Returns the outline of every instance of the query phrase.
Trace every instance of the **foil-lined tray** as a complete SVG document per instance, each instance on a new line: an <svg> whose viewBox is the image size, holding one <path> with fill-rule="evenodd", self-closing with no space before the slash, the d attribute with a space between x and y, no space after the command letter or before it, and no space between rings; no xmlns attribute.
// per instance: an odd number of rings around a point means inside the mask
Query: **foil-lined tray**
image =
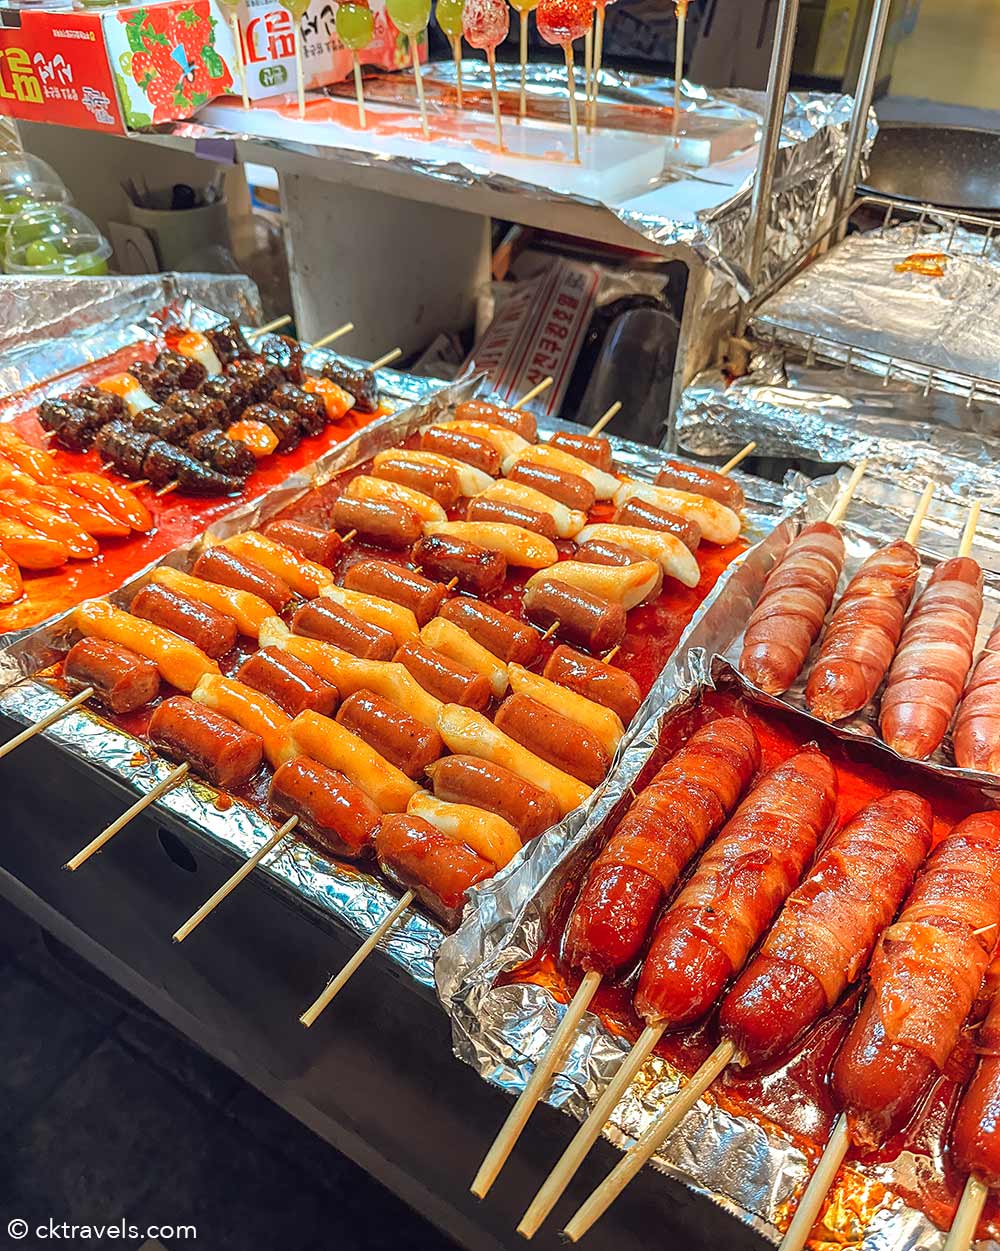
<svg viewBox="0 0 1000 1251"><path fill-rule="evenodd" d="M754 439L758 456L807 459L830 465L868 459L868 476L885 478L902 488L919 490L932 479L947 493L958 498L979 498L993 505L1000 501L1000 406L978 397L971 403L951 393L925 388L895 377L889 382L836 364L808 363L797 350L773 348L754 354L748 374L733 381L716 368L701 372L683 392L676 417L677 442L687 451L700 456L727 456Z"/></svg>
<svg viewBox="0 0 1000 1251"><path fill-rule="evenodd" d="M715 302L725 308L734 284L742 296L749 294L745 267L750 245L750 189L754 168L753 150L710 167L691 170L668 166L650 188L621 202L602 205L641 236L662 248L681 243L692 248L716 274ZM854 106L851 96L810 92L788 94L775 176L761 284L774 280L821 230L834 200L838 168L846 150L846 131ZM291 151L297 155L430 178L457 187L478 187L556 203L595 203L538 183L523 182L490 169L488 160L470 146L466 161L436 159L416 142L407 158L380 153L374 140L369 148L337 148L254 134L251 113L245 128L225 130L195 119L171 124L167 133L194 140L208 152L238 140ZM705 89L685 82L681 84L685 115L702 115L713 121L763 121L766 100L760 91ZM673 81L648 75L604 69L600 76L599 105L672 107ZM528 64L528 90L534 95L567 101L566 71L555 65ZM520 66L498 63L496 70L500 91L519 91ZM471 59L463 61L463 81L483 81L484 65ZM429 81L449 81L450 65L441 64L424 71ZM866 151L874 141L876 125L873 113L869 121ZM673 198L663 190L684 183L684 195Z"/></svg>
<svg viewBox="0 0 1000 1251"><path fill-rule="evenodd" d="M583 821L557 839L545 833L499 875L478 887L460 928L443 942L436 967L438 993L452 1016L455 1053L492 1083L516 1096L524 1087L565 1011L542 986L527 983L495 985L503 973L531 959L542 945L552 915L570 883L577 882L593 852L593 842L616 809L622 810L667 721L698 702L703 692L714 687L742 691L765 707L779 704L745 686L721 655L748 617L769 568L804 523L825 517L848 475L810 483L800 504L774 528L770 536L729 568L701 608L671 660L657 679L650 718L628 743L613 772L593 796ZM653 1165L715 1201L765 1237L777 1243L789 1201L802 1188L812 1168L801 1149L748 1116L736 1115L703 1098L654 1157ZM546 1097L546 1101L582 1121L617 1070L630 1045L589 1012ZM844 1227L830 1230L830 1243L856 1251L926 1251L943 1246L943 1236L924 1215L890 1194L874 1220L861 1231L850 1211L843 1213ZM647 1062L604 1129L604 1137L623 1150L631 1146L650 1126L686 1078L663 1058L654 1056ZM856 549L896 536L906 507L890 494L854 505L849 546ZM930 776L979 780L980 776L928 763L912 765ZM1000 800L1000 783L992 777L979 789L985 801ZM796 711L802 722L802 743L810 740L814 719ZM991 604L1000 603L1000 583L991 579ZM873 742L867 749L896 760L889 749ZM891 1193L891 1165L882 1179Z"/></svg>
<svg viewBox="0 0 1000 1251"><path fill-rule="evenodd" d="M424 387L424 401L368 425L254 503L245 505L208 528L205 533L158 562L188 569L206 544L267 521L303 495L441 417L457 403L482 394L482 378L476 377L443 389L422 379L411 379L414 388ZM281 887L320 908L363 938L368 937L396 903L396 898L380 880L356 868L328 861L303 844L297 843L259 868ZM64 697L31 676L53 664L65 653L72 628L67 614L0 651L0 711L19 722L32 723L61 704ZM136 766L136 739L112 727L96 715L82 709L74 711L44 732L46 739L87 762L102 776L111 777L146 792L173 767L155 757ZM264 814L238 802L220 811L214 789L194 779L178 785L157 802L192 828L245 860L273 834L274 826ZM411 909L380 946L424 988L433 987L433 960L444 934L435 923ZM747 493L747 523L754 541L769 533L789 507L784 490L771 483L734 473ZM610 438L617 465L631 476L652 479L662 462L663 452L614 437ZM113 603L127 604L155 566L151 564L109 597ZM584 804L550 834L557 842L570 838L588 811ZM542 417L538 424L542 436L574 426ZM656 686L632 725L640 727L656 697Z"/></svg>

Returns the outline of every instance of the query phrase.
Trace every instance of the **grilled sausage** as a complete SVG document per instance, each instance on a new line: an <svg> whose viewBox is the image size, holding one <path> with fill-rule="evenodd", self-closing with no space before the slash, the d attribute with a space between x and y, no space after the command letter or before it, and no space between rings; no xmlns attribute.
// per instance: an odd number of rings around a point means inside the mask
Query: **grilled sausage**
<svg viewBox="0 0 1000 1251"><path fill-rule="evenodd" d="M235 647L238 632L236 620L204 603L192 599L161 584L150 582L137 593L130 604L131 614L149 621L195 643L208 656L216 660Z"/></svg>
<svg viewBox="0 0 1000 1251"><path fill-rule="evenodd" d="M355 858L370 852L381 815L377 806L364 792L341 773L304 756L298 756L278 768L270 781L268 803L285 816L295 815L300 819L296 831L304 833L339 857Z"/></svg>
<svg viewBox="0 0 1000 1251"><path fill-rule="evenodd" d="M153 662L122 645L95 638L85 638L75 644L66 655L63 666L63 677L74 690L93 686L95 693L92 698L116 714L128 713L148 703L158 695L160 688L159 672Z"/></svg>
<svg viewBox="0 0 1000 1251"><path fill-rule="evenodd" d="M539 654L539 638L534 630L509 614L465 596L457 596L441 606L439 615L467 632L474 640L504 663L515 662L529 666Z"/></svg>
<svg viewBox="0 0 1000 1251"><path fill-rule="evenodd" d="M416 778L422 775L429 765L444 753L444 746L438 731L423 724L400 707L369 690L359 690L344 701L337 715L337 721L366 742L378 753L410 778Z"/></svg>
<svg viewBox="0 0 1000 1251"><path fill-rule="evenodd" d="M437 797L451 803L472 805L497 814L513 825L523 841L536 836L559 822L560 816L559 806L551 795L498 764L469 755L446 755L428 766L426 770Z"/></svg>
<svg viewBox="0 0 1000 1251"><path fill-rule="evenodd" d="M237 790L246 784L260 766L263 756L263 742L258 735L245 729L228 718L184 696L173 696L159 705L150 718L148 736L152 746L171 759L188 762L198 775L223 790Z"/></svg>
<svg viewBox="0 0 1000 1251"><path fill-rule="evenodd" d="M398 604L412 611L419 626L424 626L438 611L446 589L441 583L432 581L398 564L378 559L365 559L357 562L348 569L343 578L343 586L348 589L382 598Z"/></svg>
<svg viewBox="0 0 1000 1251"><path fill-rule="evenodd" d="M284 712L292 718L307 709L326 715L332 715L336 709L339 697L336 687L323 679L306 664L289 653L275 647L264 647L247 658L236 672L235 679L269 697Z"/></svg>

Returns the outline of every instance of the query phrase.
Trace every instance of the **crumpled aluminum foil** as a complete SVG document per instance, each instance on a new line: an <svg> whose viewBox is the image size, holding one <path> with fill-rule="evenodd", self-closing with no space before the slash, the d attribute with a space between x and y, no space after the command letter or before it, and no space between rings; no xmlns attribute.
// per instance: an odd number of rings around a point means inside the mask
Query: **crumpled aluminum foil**
<svg viewBox="0 0 1000 1251"><path fill-rule="evenodd" d="M758 309L750 325L758 337L812 350L821 358L839 361L850 358L857 367L878 375L895 374L923 381L932 370L936 386L967 394L978 379L994 398L1000 398L1000 341L995 310L1000 290L1000 242L959 226L931 231L919 223L911 222L849 236L791 280ZM940 278L897 268L916 252L945 256Z"/></svg>
<svg viewBox="0 0 1000 1251"><path fill-rule="evenodd" d="M684 170L667 166L658 184L621 204L607 203L604 207L650 242L662 247L679 244L691 247L715 273L722 291L748 294L745 264L749 251L751 170L745 178L737 157L710 169ZM813 92L789 94L775 173L771 220L760 281L762 286L775 279L819 232L834 199L837 169L843 158L853 99L849 96ZM468 162L437 161L421 157L417 146L411 158L390 157L376 150L338 149L253 135L252 131L226 131L197 120L171 123L167 133L212 145L239 140L286 150L308 157L364 167L374 165L466 187L479 186L528 198L585 203L589 201L495 173L470 149ZM764 96L760 92L705 89L683 83L685 109L714 118L764 118ZM672 104L672 81L643 74L602 70L600 100L605 103ZM657 187L683 180L718 188L710 207L683 218L666 217L656 207ZM528 64L530 91L545 95L566 97L565 70L554 65ZM519 65L497 64L500 90L518 91L520 79ZM463 60L463 80L485 82L483 62ZM454 70L445 62L423 72L443 79ZM873 144L877 126L871 113L865 151ZM719 307L727 307L720 292L711 301Z"/></svg>
<svg viewBox="0 0 1000 1251"><path fill-rule="evenodd" d="M188 569L206 543L263 523L309 491L387 447L391 447L462 400L483 395L480 376L441 390L435 381L412 379L412 390L423 388L423 402L370 424L268 493L263 500L247 505L209 527L204 534L158 562ZM378 879L357 869L333 863L293 840L289 849L260 867L279 883L339 919L363 938L368 937L396 903L396 898ZM56 662L65 653L71 628L67 614L0 651L0 710L19 721L31 723L64 702L61 695L30 677ZM136 740L84 710L69 714L43 733L53 742L91 763L97 771L115 776L145 793L173 767L158 758L135 768ZM246 859L274 833L274 826L264 815L237 803L221 812L215 805L216 791L193 779L175 788L158 802L208 837ZM432 965L443 934L435 923L410 910L379 946L420 984L433 987ZM748 525L755 540L768 532L786 509L785 493L773 484L735 473L746 492ZM631 475L653 479L664 455L652 448L611 437L617 463ZM109 598L125 606L148 577L152 564ZM574 426L543 417L538 423L542 435ZM587 808L583 805L562 824L562 836L579 825Z"/></svg>
<svg viewBox="0 0 1000 1251"><path fill-rule="evenodd" d="M763 542L732 565L703 604L674 655L657 680L651 716L629 742L614 771L594 795L582 823L542 835L503 872L477 889L460 928L442 944L436 968L438 993L452 1015L454 1051L487 1080L516 1096L524 1087L565 1012L540 985L525 984L494 985L501 974L533 957L541 946L551 915L570 881L578 881L591 853L592 839L635 782L670 719L697 701L706 687L743 685L720 656L749 614L768 570L802 524L825 517L848 475L842 474L810 483L798 505ZM715 1201L766 1238L778 1242L778 1223L789 1201L804 1185L812 1169L801 1150L750 1118L729 1113L702 1098L653 1159L653 1165ZM630 1049L627 1042L605 1029L598 1016L588 1012L545 1100L582 1121ZM878 1176L890 1192L876 1218L862 1231L846 1211L844 1228L830 1228L830 1244L849 1251L939 1251L945 1238L923 1214L892 1194L893 1165L881 1166ZM603 1133L618 1148L627 1149L647 1130L683 1082L683 1075L657 1056L643 1067ZM857 503L848 544L852 546L898 534L897 518L905 511L889 490ZM980 790L986 800L1000 796L996 778ZM813 718L805 717L802 738L807 742ZM932 775L943 772L937 764L918 765ZM997 579L993 579L991 601L1000 603Z"/></svg>
<svg viewBox="0 0 1000 1251"><path fill-rule="evenodd" d="M676 417L677 440L684 449L699 456L730 455L753 438L758 456L808 459L833 465L867 458L870 476L891 478L900 487L920 490L930 478L959 498L978 498L994 505L1000 498L1000 407L978 397L970 405L949 392L921 387L895 377L887 384L843 365L804 363L798 351L773 348L755 354L748 375L731 381L717 369L703 370L683 392Z"/></svg>
<svg viewBox="0 0 1000 1251"><path fill-rule="evenodd" d="M263 319L256 283L242 275L170 274L92 278L0 276L0 397L99 358L108 351L99 345L109 341L118 347L117 336L157 309L188 300L251 326Z"/></svg>

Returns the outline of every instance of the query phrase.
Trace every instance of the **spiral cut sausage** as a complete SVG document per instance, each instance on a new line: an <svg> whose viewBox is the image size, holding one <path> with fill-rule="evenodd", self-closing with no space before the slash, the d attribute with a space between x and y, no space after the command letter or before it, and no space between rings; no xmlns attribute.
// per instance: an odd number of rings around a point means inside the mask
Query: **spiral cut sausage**
<svg viewBox="0 0 1000 1251"><path fill-rule="evenodd" d="M825 721L834 722L858 712L871 700L891 664L919 572L919 557L913 546L905 540L898 540L877 551L866 560L850 582L834 612L806 686L806 700L813 714Z"/></svg>
<svg viewBox="0 0 1000 1251"><path fill-rule="evenodd" d="M793 684L820 629L832 602L843 566L845 553L843 540L839 530L824 521L805 527L789 546L767 579L761 596L747 624L739 666L741 672L760 689L771 695L780 695Z"/></svg>
<svg viewBox="0 0 1000 1251"><path fill-rule="evenodd" d="M700 861L686 886L658 923L635 996L635 1008L648 1023L676 1028L697 1020L711 1008L729 978L740 969L781 904L798 881L833 817L837 790L834 768L819 750L810 746L767 774L742 804Z"/></svg>
<svg viewBox="0 0 1000 1251"><path fill-rule="evenodd" d="M977 1036L977 1050L982 1057L961 1102L952 1128L952 1142L956 1160L964 1172L977 1174L989 1187L1000 1187L1000 1132L996 1129L1000 1123L1000 993L996 993L985 1021Z"/></svg>
<svg viewBox="0 0 1000 1251"><path fill-rule="evenodd" d="M982 570L976 561L966 556L939 563L906 624L881 703L880 725L884 741L902 755L920 760L929 756L942 741L959 699L972 661L979 618L982 610Z"/></svg>
<svg viewBox="0 0 1000 1251"><path fill-rule="evenodd" d="M927 852L931 836L931 810L927 801L907 791L894 791L866 807L833 838L806 880L790 895L759 952L721 1004L720 1032L734 1044L741 1062L756 1065L770 1062L787 1051L861 974L882 931L890 923Z"/></svg>
<svg viewBox="0 0 1000 1251"><path fill-rule="evenodd" d="M959 766L996 774L1000 772L1000 623L990 635L985 648L977 663L960 705L953 733L953 745L956 762Z"/></svg>
<svg viewBox="0 0 1000 1251"><path fill-rule="evenodd" d="M668 897L686 866L731 812L760 762L760 748L751 726L738 718L721 718L702 728L663 766L630 807L612 837L594 861L571 914L564 941L566 958L574 967L606 975L626 968L637 958L663 901Z"/></svg>
<svg viewBox="0 0 1000 1251"><path fill-rule="evenodd" d="M833 1070L833 1090L847 1114L853 1140L866 1145L878 1144L909 1120L934 1077L944 1068L980 989L1000 925L1000 812L977 813L963 821L935 848L895 924L885 932L870 966L870 989L860 1013L836 1057Z"/></svg>

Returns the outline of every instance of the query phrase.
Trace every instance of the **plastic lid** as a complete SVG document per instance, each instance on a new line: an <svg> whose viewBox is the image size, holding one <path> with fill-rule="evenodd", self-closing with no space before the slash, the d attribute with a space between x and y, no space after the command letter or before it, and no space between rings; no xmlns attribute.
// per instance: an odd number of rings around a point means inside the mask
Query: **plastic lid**
<svg viewBox="0 0 1000 1251"><path fill-rule="evenodd" d="M4 249L4 268L8 274L63 275L99 275L107 273L107 260L112 251L111 246L88 217L70 204L35 203L24 208L10 222Z"/></svg>
<svg viewBox="0 0 1000 1251"><path fill-rule="evenodd" d="M42 159L22 152L0 156L0 223L16 214L29 203L40 201L62 203L67 202L72 198L58 173Z"/></svg>

